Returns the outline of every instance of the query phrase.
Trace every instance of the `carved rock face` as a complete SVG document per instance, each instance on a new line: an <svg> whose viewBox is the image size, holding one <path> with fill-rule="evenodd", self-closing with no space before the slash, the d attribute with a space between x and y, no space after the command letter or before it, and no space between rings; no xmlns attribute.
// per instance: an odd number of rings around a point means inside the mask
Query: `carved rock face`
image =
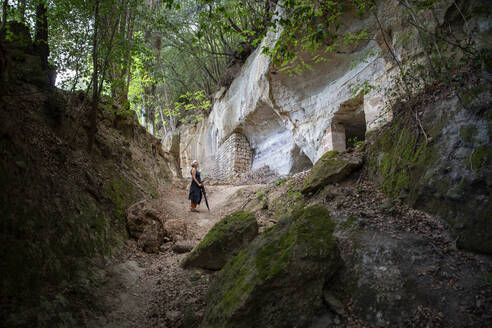
<svg viewBox="0 0 492 328"><path fill-rule="evenodd" d="M216 94L213 107L209 117L192 127L182 129L180 149L181 155L181 165L185 175L189 170L186 165L193 159L201 160L203 173L213 175L217 170L217 164L222 157L220 149L232 134L240 133L246 137L253 154L251 169L255 170L267 166L278 174L285 175L292 174L309 169L328 150L344 150L345 144L351 139L364 140L366 131L375 129L390 118L390 114L382 112L384 103L381 91L360 92L356 90L358 85L364 83L376 87L387 85L389 77L385 66L386 62L381 53L381 46L375 41L363 41L356 47L345 48L343 53L331 54L326 62L313 63L310 55L300 54L304 61L311 63L314 71L306 71L299 75L291 75L280 71L272 64L271 59L258 49L250 55L241 70L228 89L223 88ZM356 15L347 18L347 24L376 33L377 28L371 16L360 20ZM334 123L342 124L343 134L336 135L340 140L334 143L327 135ZM264 43L275 43L279 35L270 34ZM361 60L356 60L368 53L376 54Z"/></svg>

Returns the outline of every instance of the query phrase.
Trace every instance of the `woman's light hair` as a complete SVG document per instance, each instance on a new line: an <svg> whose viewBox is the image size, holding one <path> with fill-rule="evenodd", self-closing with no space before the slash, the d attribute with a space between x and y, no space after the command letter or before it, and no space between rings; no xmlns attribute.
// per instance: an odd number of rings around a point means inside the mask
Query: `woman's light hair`
<svg viewBox="0 0 492 328"><path fill-rule="evenodd" d="M193 160L191 164L192 168L195 164L198 164L198 161L197 160Z"/></svg>

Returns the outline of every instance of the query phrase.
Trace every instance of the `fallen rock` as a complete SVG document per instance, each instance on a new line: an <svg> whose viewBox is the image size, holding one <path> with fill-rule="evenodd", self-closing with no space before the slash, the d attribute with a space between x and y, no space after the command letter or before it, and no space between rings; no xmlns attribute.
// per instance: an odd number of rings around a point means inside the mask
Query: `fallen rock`
<svg viewBox="0 0 492 328"><path fill-rule="evenodd" d="M126 212L127 224L128 231L130 236L138 240L144 232L147 227L153 225L154 222L161 222L160 220L159 213L154 209L151 206L148 202L144 200L133 205L128 208Z"/></svg>
<svg viewBox="0 0 492 328"><path fill-rule="evenodd" d="M144 200L135 204L128 208L126 212L127 222L127 226L130 236L137 239L137 246L144 251L150 253L158 253L160 245L162 244L165 236L162 221L161 223L159 212L152 208L150 203Z"/></svg>
<svg viewBox="0 0 492 328"><path fill-rule="evenodd" d="M196 245L196 242L195 242L191 240L182 240L184 241L179 241L175 243L172 247L173 252L178 253L178 254L190 252Z"/></svg>
<svg viewBox="0 0 492 328"><path fill-rule="evenodd" d="M163 242L164 234L162 224L160 221L154 221L146 227L144 231L141 235L137 242L137 246L144 251L148 253L159 253L160 247Z"/></svg>
<svg viewBox="0 0 492 328"><path fill-rule="evenodd" d="M251 241L258 235L258 227L255 216L249 213L242 211L238 211L224 218L215 225L200 243L185 259L182 264L184 268L193 267L198 267L211 270L219 270L225 265L227 261L233 257Z"/></svg>
<svg viewBox="0 0 492 328"><path fill-rule="evenodd" d="M248 247L231 260L226 265L217 275L209 290L206 299L207 305L201 327L233 327L237 328L256 327L305 327L311 322L314 316L323 306L323 286L328 283L341 266L341 262L337 245L332 235L334 226L327 209L321 206L314 206L296 211L291 217L279 221L277 225L266 231L251 242Z"/></svg>
<svg viewBox="0 0 492 328"><path fill-rule="evenodd" d="M362 158L358 155L346 156L342 156L336 151L328 151L318 160L305 179L304 184L301 190L303 194L313 193L324 187L328 184L332 184L343 180L353 172L361 167L363 162Z"/></svg>
<svg viewBox="0 0 492 328"><path fill-rule="evenodd" d="M172 241L181 241L190 238L187 225L185 221L179 220L174 219L172 220L167 220L164 224L164 235Z"/></svg>

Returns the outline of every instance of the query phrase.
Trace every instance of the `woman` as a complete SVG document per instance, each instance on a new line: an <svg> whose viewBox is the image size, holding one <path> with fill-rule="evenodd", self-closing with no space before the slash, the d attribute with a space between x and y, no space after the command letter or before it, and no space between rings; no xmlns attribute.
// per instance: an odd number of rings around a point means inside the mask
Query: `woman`
<svg viewBox="0 0 492 328"><path fill-rule="evenodd" d="M191 171L192 179L189 195L189 199L191 202L190 207L190 211L193 212L199 212L196 208L197 204L200 204L201 198L202 198L201 189L203 185L201 180L200 177L200 173L198 170L198 161L194 160L191 165L192 169Z"/></svg>

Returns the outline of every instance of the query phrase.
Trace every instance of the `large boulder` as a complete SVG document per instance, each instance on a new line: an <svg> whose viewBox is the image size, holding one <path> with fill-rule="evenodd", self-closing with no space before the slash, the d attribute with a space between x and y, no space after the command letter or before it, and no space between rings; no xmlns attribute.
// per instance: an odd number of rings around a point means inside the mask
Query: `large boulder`
<svg viewBox="0 0 492 328"><path fill-rule="evenodd" d="M127 224L127 228L130 236L136 239L138 247L146 252L153 253L159 253L159 247L162 243L165 236L163 224L160 218L158 210L153 209L150 203L146 201L141 201L128 208L126 212Z"/></svg>
<svg viewBox="0 0 492 328"><path fill-rule="evenodd" d="M197 244L195 241L191 240L183 240L175 243L172 247L172 251L179 254L184 253L190 252Z"/></svg>
<svg viewBox="0 0 492 328"><path fill-rule="evenodd" d="M336 183L344 179L353 172L361 167L363 162L361 156L344 154L340 154L336 151L328 151L318 160L306 178L301 192L304 194L315 192L328 184Z"/></svg>
<svg viewBox="0 0 492 328"><path fill-rule="evenodd" d="M165 236L171 240L175 242L182 241L186 240L192 237L192 233L189 231L187 223L185 221L178 219L173 219L169 220L166 220L163 225Z"/></svg>
<svg viewBox="0 0 492 328"><path fill-rule="evenodd" d="M258 234L258 227L256 219L254 215L243 211L238 211L224 218L215 225L196 248L187 256L183 262L183 267L198 267L213 270L220 270L226 263L230 259L236 255L239 251L247 246Z"/></svg>
<svg viewBox="0 0 492 328"><path fill-rule="evenodd" d="M129 207L126 212L127 224L127 228L130 236L138 240L141 236L147 227L151 225L155 221L160 221L159 214L156 210L151 207L150 203L144 200L137 203Z"/></svg>
<svg viewBox="0 0 492 328"><path fill-rule="evenodd" d="M341 262L336 242L332 235L334 225L325 207L316 205L296 212L289 218L283 219L275 226L259 236L225 266L219 273L209 289L206 300L207 306L201 327L249 327L304 327L308 326L316 312L323 307L323 287L340 268Z"/></svg>
<svg viewBox="0 0 492 328"><path fill-rule="evenodd" d="M151 221L150 225L146 226L143 232L137 242L137 246L145 252L150 253L159 253L159 246L163 243L164 239L164 233L161 221Z"/></svg>

